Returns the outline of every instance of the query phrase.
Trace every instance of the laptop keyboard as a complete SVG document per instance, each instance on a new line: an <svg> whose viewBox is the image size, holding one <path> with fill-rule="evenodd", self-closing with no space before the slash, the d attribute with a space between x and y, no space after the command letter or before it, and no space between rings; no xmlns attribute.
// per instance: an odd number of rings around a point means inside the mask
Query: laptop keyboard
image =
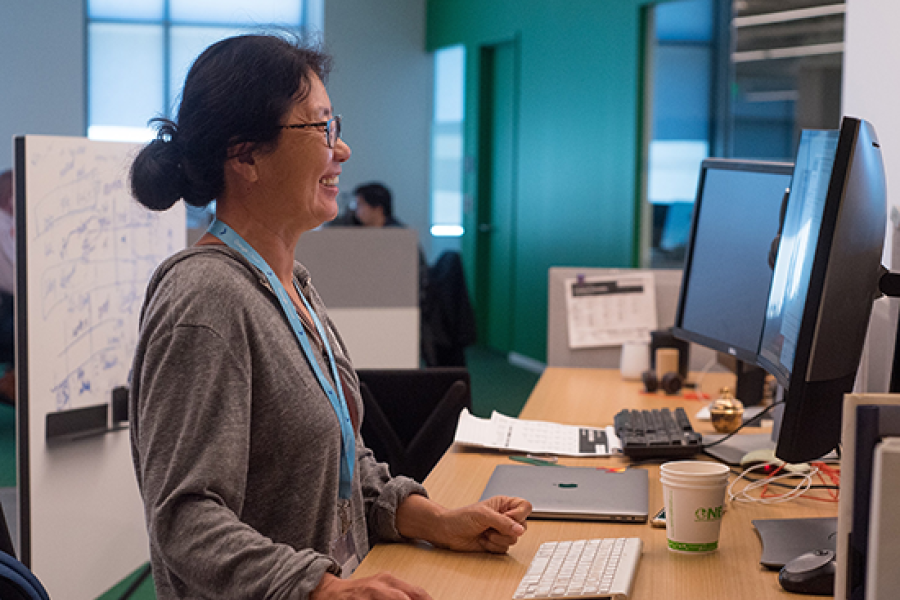
<svg viewBox="0 0 900 600"><path fill-rule="evenodd" d="M540 546L513 596L514 600L529 599L540 600L563 599L594 599L627 600L630 596L642 549L642 540L638 538L603 538L571 541L547 542Z"/></svg>
<svg viewBox="0 0 900 600"><path fill-rule="evenodd" d="M617 435L620 439L623 454L635 459L663 459L689 457L702 451L702 435L694 431L685 410L679 407L672 412L668 408L648 410L622 410L615 416L614 427Z"/></svg>

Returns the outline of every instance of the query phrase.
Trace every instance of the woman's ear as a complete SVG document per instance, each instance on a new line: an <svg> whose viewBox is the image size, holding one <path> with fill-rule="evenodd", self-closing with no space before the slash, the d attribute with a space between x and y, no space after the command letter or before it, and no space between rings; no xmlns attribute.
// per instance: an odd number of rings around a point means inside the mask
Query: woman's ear
<svg viewBox="0 0 900 600"><path fill-rule="evenodd" d="M227 170L231 170L235 175L249 182L255 182L258 178L258 173L254 156L255 144L249 143L242 143L232 146L229 150L225 165Z"/></svg>

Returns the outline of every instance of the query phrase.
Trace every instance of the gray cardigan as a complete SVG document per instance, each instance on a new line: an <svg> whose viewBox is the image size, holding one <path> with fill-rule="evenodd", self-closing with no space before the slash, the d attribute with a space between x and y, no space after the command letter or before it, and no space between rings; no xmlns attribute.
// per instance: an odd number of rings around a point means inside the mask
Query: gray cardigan
<svg viewBox="0 0 900 600"><path fill-rule="evenodd" d="M190 248L166 260L153 275L146 294L131 381L132 452L149 534L153 573L158 598L304 599L326 572L339 573L340 567L327 553L340 525L338 510L340 431L335 413L314 375L277 300L261 273L234 251L221 245ZM353 538L361 558L377 540L400 541L395 525L396 507L411 493L425 494L420 484L403 477L391 478L385 465L377 463L356 432L356 463L351 504ZM340 371L351 388L344 393L363 415L356 374L305 268L295 263L294 276L327 329ZM323 356L318 356L322 371L332 377Z"/></svg>

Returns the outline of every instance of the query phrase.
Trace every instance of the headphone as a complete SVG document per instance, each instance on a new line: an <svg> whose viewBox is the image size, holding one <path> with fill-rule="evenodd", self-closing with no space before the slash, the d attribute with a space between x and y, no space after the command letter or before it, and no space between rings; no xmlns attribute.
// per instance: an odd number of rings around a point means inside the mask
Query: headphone
<svg viewBox="0 0 900 600"><path fill-rule="evenodd" d="M668 372L664 374L661 381L657 377L655 372L649 370L642 373L642 379L646 392L653 393L661 389L668 395L673 395L679 392L683 385L683 379L679 372Z"/></svg>

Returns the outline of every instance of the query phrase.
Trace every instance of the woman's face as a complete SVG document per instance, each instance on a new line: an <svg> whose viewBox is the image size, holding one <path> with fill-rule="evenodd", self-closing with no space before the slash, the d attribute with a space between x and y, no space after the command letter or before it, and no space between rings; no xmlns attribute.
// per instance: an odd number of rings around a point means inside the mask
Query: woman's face
<svg viewBox="0 0 900 600"><path fill-rule="evenodd" d="M274 216L282 223L298 226L303 232L335 218L338 212L338 180L343 164L350 156L351 150L340 138L335 143L333 149L328 147L323 125L299 129L283 129L274 151L256 156L256 161L262 186L267 197L271 199ZM330 100L321 80L313 74L311 78L311 91L304 100L295 104L285 117L281 125L288 125L325 122L333 116Z"/></svg>

